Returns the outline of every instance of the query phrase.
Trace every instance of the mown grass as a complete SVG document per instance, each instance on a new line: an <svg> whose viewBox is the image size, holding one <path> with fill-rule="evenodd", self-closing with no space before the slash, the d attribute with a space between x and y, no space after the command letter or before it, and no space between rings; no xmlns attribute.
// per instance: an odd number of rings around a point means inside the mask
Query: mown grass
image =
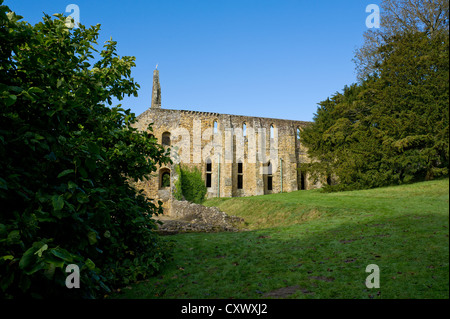
<svg viewBox="0 0 450 319"><path fill-rule="evenodd" d="M156 277L122 289L119 293L113 294L112 298L346 298L449 298L449 179L369 190L335 193L323 193L318 190L305 191L244 198L222 198L208 200L205 205L219 207L228 214L243 217L246 221L245 227L251 230L234 233L201 233L181 234L170 237L175 243L173 260ZM380 269L380 289L370 289L365 286L366 268L370 264L377 264Z"/></svg>

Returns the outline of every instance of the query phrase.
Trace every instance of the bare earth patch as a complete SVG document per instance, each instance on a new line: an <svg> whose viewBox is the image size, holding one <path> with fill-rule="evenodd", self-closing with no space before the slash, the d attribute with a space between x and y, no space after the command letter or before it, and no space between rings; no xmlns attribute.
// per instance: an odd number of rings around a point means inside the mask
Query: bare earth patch
<svg viewBox="0 0 450 319"><path fill-rule="evenodd" d="M300 290L305 294L312 294L314 293L306 289L296 285L297 286L294 286L284 287L264 294L264 297L281 298L286 298L293 294L299 290Z"/></svg>

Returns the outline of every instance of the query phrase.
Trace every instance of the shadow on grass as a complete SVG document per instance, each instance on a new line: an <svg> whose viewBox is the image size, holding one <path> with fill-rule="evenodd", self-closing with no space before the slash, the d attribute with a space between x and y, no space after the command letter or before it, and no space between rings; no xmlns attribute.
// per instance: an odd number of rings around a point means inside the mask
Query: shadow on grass
<svg viewBox="0 0 450 319"><path fill-rule="evenodd" d="M342 298L346 299L393 298L449 298L449 261L448 214L428 214L378 218L373 216L334 225L331 221L318 220L303 224L247 232L202 234L198 233L176 235L172 237L176 244L174 258L159 275L138 284L123 288L119 294L114 294L111 298L240 298L312 298L329 299ZM368 274L365 270L368 264L377 264L380 269L380 289L369 289L364 285Z"/></svg>

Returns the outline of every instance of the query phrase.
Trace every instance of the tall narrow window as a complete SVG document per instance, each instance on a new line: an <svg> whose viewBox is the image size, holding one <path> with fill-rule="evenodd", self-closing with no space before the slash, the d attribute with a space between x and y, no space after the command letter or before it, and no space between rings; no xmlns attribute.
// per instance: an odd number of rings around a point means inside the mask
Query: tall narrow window
<svg viewBox="0 0 450 319"><path fill-rule="evenodd" d="M217 121L214 121L213 126L213 130L214 134L218 133L218 125Z"/></svg>
<svg viewBox="0 0 450 319"><path fill-rule="evenodd" d="M211 187L212 183L212 164L210 159L209 158L206 162L206 187L209 188Z"/></svg>
<svg viewBox="0 0 450 319"><path fill-rule="evenodd" d="M300 130L301 129L297 128L296 140L299 141L300 141Z"/></svg>
<svg viewBox="0 0 450 319"><path fill-rule="evenodd" d="M171 142L170 133L168 132L164 132L162 135L162 145L166 146L170 146Z"/></svg>
<svg viewBox="0 0 450 319"><path fill-rule="evenodd" d="M267 177L267 190L272 191L273 189L273 180L272 169L272 165L269 160L268 164Z"/></svg>
<svg viewBox="0 0 450 319"><path fill-rule="evenodd" d="M274 127L275 126L271 125L270 130L270 138L273 139L274 137Z"/></svg>
<svg viewBox="0 0 450 319"><path fill-rule="evenodd" d="M300 188L301 190L305 190L305 176L303 172L302 172L300 176L301 181L300 182Z"/></svg>
<svg viewBox="0 0 450 319"><path fill-rule="evenodd" d="M243 135L244 137L247 136L246 127L246 123L243 123Z"/></svg>
<svg viewBox="0 0 450 319"><path fill-rule="evenodd" d="M238 162L237 182L237 189L243 189L243 164L242 162Z"/></svg>

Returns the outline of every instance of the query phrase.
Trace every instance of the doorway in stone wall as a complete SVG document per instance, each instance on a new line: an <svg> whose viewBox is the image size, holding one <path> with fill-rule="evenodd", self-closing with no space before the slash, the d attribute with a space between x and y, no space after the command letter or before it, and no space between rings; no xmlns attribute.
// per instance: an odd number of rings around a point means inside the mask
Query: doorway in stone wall
<svg viewBox="0 0 450 319"><path fill-rule="evenodd" d="M272 165L270 161L265 164L263 164L263 172L264 190L264 194L271 194L273 191L273 176Z"/></svg>

